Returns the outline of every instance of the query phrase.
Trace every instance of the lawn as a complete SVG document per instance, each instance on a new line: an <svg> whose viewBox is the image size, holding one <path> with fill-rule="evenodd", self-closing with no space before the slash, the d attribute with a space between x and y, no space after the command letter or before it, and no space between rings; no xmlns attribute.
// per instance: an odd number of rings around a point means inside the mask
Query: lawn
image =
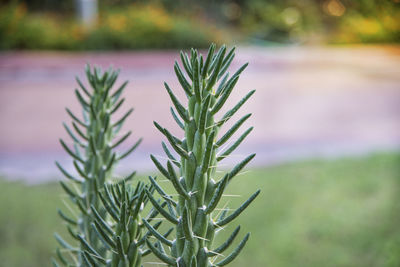
<svg viewBox="0 0 400 267"><path fill-rule="evenodd" d="M311 160L270 167L252 169L235 178L229 188L229 196L225 197L231 208L236 207L258 188L262 189L261 195L231 227L222 231L222 235L227 236L236 224L242 224L241 239L248 230L252 234L247 246L237 260L229 266L325 266L400 266L400 154L377 154L358 158L346 158L331 160ZM64 234L65 230L56 213L57 207L63 207L60 187L56 184L29 186L19 183L0 180L0 252L1 266L16 266L21 267L50 266L49 260L56 245L52 235L54 231ZM216 239L218 245L223 239ZM143 266L155 266L149 264Z"/></svg>

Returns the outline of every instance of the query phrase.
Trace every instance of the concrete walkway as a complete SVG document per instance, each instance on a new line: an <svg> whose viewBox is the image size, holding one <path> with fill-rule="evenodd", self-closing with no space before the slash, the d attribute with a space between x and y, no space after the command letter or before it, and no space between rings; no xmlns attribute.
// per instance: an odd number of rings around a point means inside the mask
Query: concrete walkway
<svg viewBox="0 0 400 267"><path fill-rule="evenodd" d="M272 164L306 157L351 155L383 150L397 150L400 144L400 47L353 47L319 48L303 47L281 48L249 48L239 47L232 71L247 61L251 64L243 74L227 106L232 106L251 89L257 89L256 93L237 116L250 111L253 115L244 127L254 125L255 129L247 140L226 164L232 165L251 152L258 152L254 165ZM69 120L63 107L67 106L77 113L80 109L72 91L77 86L74 80L75 74L84 79L83 68L86 62L106 67L113 65L122 69L119 83L127 79L131 81L125 93L126 100L124 108L135 107L135 111L125 124L125 129L132 129L134 133L133 143L135 138L144 137L144 142L135 155L121 163L121 172L132 169L143 171L153 170L152 162L148 160L149 153L161 154L160 143L162 137L152 124L153 119L172 130L175 134L181 136L180 131L173 125L169 110L170 102L163 87L163 81L167 81L176 92L184 99L173 72L173 61L179 57L176 51L157 52L89 53L17 52L0 54L0 175L15 179L21 178L33 183L61 177L53 163L55 159L72 166L58 143L59 136L68 139L60 122Z"/></svg>

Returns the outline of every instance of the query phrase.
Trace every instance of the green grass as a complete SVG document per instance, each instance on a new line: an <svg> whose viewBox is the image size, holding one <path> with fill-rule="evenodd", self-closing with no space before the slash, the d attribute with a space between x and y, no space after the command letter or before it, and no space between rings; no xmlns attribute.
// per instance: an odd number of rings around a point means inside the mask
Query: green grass
<svg viewBox="0 0 400 267"><path fill-rule="evenodd" d="M359 158L347 158L335 160L314 160L287 164L265 168L253 169L235 178L229 187L229 193L241 197L225 197L231 208L236 207L258 188L262 189L261 196L228 228L220 232L226 237L236 225L241 224L242 228L239 238L243 238L247 230L252 233L250 240L240 256L229 266L274 266L400 266L400 154L380 154ZM29 186L19 183L0 181L0 257L2 266L50 266L49 260L56 245L52 237L55 230L64 234L65 230L56 213L57 207L64 207L60 198L61 191L57 184ZM220 243L222 239L217 238L216 244Z"/></svg>

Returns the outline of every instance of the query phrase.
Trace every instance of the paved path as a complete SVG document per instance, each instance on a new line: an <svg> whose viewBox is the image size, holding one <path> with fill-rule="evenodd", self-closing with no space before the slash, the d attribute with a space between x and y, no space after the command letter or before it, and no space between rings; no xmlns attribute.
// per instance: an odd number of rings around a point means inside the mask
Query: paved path
<svg viewBox="0 0 400 267"><path fill-rule="evenodd" d="M243 63L250 61L248 69L244 72L227 106L233 105L250 89L258 90L242 111L254 114L246 125L254 125L255 129L249 138L227 164L232 164L251 152L257 151L255 165L270 164L303 157L352 155L380 150L393 150L399 148L400 142L400 47L307 48L303 47L283 48L242 48L238 49L233 68L237 68ZM170 102L162 85L165 80L179 93L172 66L178 55L176 51L159 52L93 53L54 53L50 52L20 53L0 53L0 174L13 178L23 178L32 183L60 177L52 162L56 159L69 163L58 142L58 137L67 137L60 122L69 120L63 107L68 106L74 111L80 110L72 92L76 85L73 77L77 74L83 78L83 66L87 61L105 67L111 64L122 69L119 82L128 78L131 82L126 91L125 111L129 106L135 106L135 113L128 119L125 129L134 129L134 137L144 136L144 142L136 154L121 166L122 171L133 168L143 171L153 169L148 157L149 153L160 154L161 135L154 129L151 121L155 120L179 133L173 126L168 110Z"/></svg>

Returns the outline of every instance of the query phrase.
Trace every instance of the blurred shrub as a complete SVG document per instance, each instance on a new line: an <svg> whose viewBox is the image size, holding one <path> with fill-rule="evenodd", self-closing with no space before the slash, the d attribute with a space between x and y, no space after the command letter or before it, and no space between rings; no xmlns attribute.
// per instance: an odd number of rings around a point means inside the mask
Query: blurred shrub
<svg viewBox="0 0 400 267"><path fill-rule="evenodd" d="M46 14L37 15L28 13L25 6L21 5L9 5L0 9L0 49L61 49L66 50L95 49L135 49L168 48L207 47L210 42L222 43L223 35L219 30L208 22L195 17L190 18L181 15L167 13L165 9L157 5L132 4L124 8L101 11L97 24L91 28L85 28L72 19Z"/></svg>
<svg viewBox="0 0 400 267"><path fill-rule="evenodd" d="M311 5L302 1L293 1L292 3L288 1L273 1L269 2L262 0L249 0L243 7L244 10L242 15L239 20L239 24L242 30L247 32L251 37L278 42L292 41L296 41L303 37L307 37L308 33L313 32L317 32L321 26L321 20L318 13L318 10L315 5Z"/></svg>
<svg viewBox="0 0 400 267"><path fill-rule="evenodd" d="M383 1L377 0L360 0L356 1L346 0L304 0L300 1L294 0L231 0L224 3L222 10L226 18L239 27L244 34L250 37L259 39L279 42L296 41L312 41L316 38L331 43L389 42L400 42L400 0L394 0Z"/></svg>
<svg viewBox="0 0 400 267"><path fill-rule="evenodd" d="M129 6L123 10L121 9L112 10L101 15L99 26L87 35L87 48L94 49L98 48L103 49L111 47L116 49L131 48L177 48L194 46L195 47L207 47L212 40L218 43L222 41L222 35L216 28L205 21L202 21L198 18L191 19L177 14L168 14L162 6L134 4Z"/></svg>
<svg viewBox="0 0 400 267"><path fill-rule="evenodd" d="M136 49L206 47L212 41L217 43L226 42L228 34L236 33L235 39L240 38L252 41L270 41L279 43L296 42L361 43L400 42L400 0L354 0L225 0L221 1L207 0L200 1L190 0L99 0L100 13L97 25L90 29L85 29L73 19L73 0L68 0L57 6L58 0L19 0L27 5L8 4L0 8L0 49L61 49L68 50L99 49ZM219 28L224 24L225 31L217 30L217 26L209 21L218 22ZM53 13L43 13L43 10L57 11L57 16ZM42 9L42 14L31 13ZM3 0L13 3L17 0Z"/></svg>
<svg viewBox="0 0 400 267"><path fill-rule="evenodd" d="M336 43L352 43L365 42L369 43L374 42L400 42L400 1L397 0L396 6L393 1L385 1L378 4L378 2L373 0L364 0L360 2L367 2L361 6L353 6L353 9L349 8L340 20L337 26L334 30L332 36L329 41Z"/></svg>

